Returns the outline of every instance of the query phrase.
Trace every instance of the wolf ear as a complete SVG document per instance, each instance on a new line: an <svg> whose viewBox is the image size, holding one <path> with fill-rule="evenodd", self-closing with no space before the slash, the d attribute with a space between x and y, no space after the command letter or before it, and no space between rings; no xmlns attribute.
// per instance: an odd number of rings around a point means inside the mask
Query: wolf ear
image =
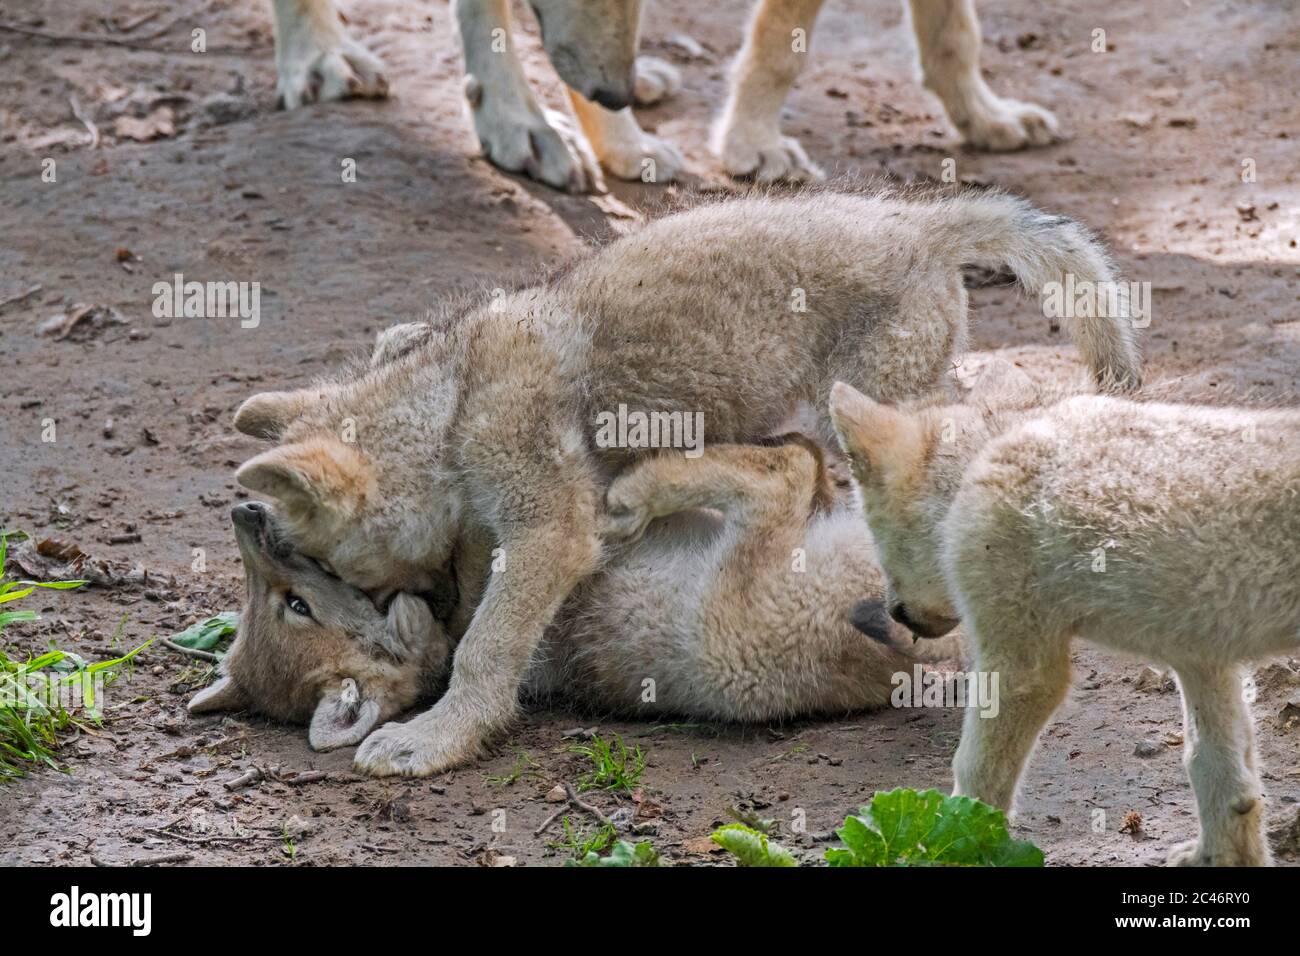
<svg viewBox="0 0 1300 956"><path fill-rule="evenodd" d="M239 432L258 438L272 440L278 437L289 424L300 416L306 408L320 398L320 392L314 388L291 391L276 391L257 394L244 401L235 414L234 425Z"/></svg>
<svg viewBox="0 0 1300 956"><path fill-rule="evenodd" d="M861 480L865 474L887 475L901 473L916 456L921 444L921 432L918 424L913 417L892 407L878 403L843 382L836 382L831 390L829 408L831 420L841 447L853 464L855 476Z"/></svg>
<svg viewBox="0 0 1300 956"><path fill-rule="evenodd" d="M229 711L237 711L247 709L249 705L248 699L231 677L223 676L214 683L198 692L191 700L188 706L189 713L196 714Z"/></svg>
<svg viewBox="0 0 1300 956"><path fill-rule="evenodd" d="M236 472L236 478L244 487L273 497L289 507L307 509L321 505L345 514L353 511L375 492L375 478L373 466L355 447L329 435L271 449L249 460Z"/></svg>
<svg viewBox="0 0 1300 956"><path fill-rule="evenodd" d="M358 743L368 735L378 721L380 714L380 704L372 699L363 699L355 681L351 678L345 678L337 691L327 693L318 704L309 726L309 744L315 751L323 751Z"/></svg>
<svg viewBox="0 0 1300 956"><path fill-rule="evenodd" d="M373 368L389 363L412 351L430 339L434 333L429 323L423 322L413 322L393 326L378 333L369 364Z"/></svg>

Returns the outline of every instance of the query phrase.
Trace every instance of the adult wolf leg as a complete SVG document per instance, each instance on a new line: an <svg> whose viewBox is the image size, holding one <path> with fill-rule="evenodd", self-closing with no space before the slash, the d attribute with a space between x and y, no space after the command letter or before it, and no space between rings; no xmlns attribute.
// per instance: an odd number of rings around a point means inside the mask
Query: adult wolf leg
<svg viewBox="0 0 1300 956"><path fill-rule="evenodd" d="M978 148L995 151L1004 151L1049 144L1056 138L1057 122L1050 112L1034 104L998 97L982 79L979 62L981 34L973 0L909 0L911 19L917 42L924 84L940 98L949 118L967 142Z"/></svg>
<svg viewBox="0 0 1300 956"><path fill-rule="evenodd" d="M604 191L597 162L588 145L567 115L542 108L533 96L516 55L511 32L508 0L455 0L455 10L466 62L465 95L483 152L495 164L508 171L521 172L552 187L573 192Z"/></svg>
<svg viewBox="0 0 1300 956"><path fill-rule="evenodd" d="M574 111L594 153L606 171L621 179L651 182L670 182L676 178L684 162L681 152L671 143L641 129L630 107L613 112L586 99L574 89L568 89Z"/></svg>
<svg viewBox="0 0 1300 956"><path fill-rule="evenodd" d="M381 61L363 46L349 36L331 0L272 0L277 72L277 99L284 109L293 109L310 102L334 100L350 97L384 97L388 88Z"/></svg>
<svg viewBox="0 0 1300 956"><path fill-rule="evenodd" d="M730 175L752 177L760 182L799 182L823 178L821 170L810 160L797 140L780 134L780 113L788 92L807 60L815 21L824 0L760 0L749 23L745 41L735 61L727 102L714 127L712 148Z"/></svg>

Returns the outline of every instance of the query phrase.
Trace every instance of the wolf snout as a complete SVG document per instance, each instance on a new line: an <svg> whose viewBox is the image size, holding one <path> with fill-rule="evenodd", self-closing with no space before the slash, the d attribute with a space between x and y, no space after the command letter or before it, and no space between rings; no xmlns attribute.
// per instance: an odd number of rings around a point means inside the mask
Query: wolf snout
<svg viewBox="0 0 1300 956"><path fill-rule="evenodd" d="M260 502L244 502L234 507L231 512L231 516L235 525L251 531L259 530L266 518L267 506Z"/></svg>
<svg viewBox="0 0 1300 956"><path fill-rule="evenodd" d="M936 638L943 637L960 623L958 619L946 617L934 617L913 612L902 602L894 602L889 609L890 617L910 630L919 638Z"/></svg>
<svg viewBox="0 0 1300 956"><path fill-rule="evenodd" d="M608 110L617 111L625 108L633 104L634 92L634 84L631 82L614 85L601 85L591 91L590 99Z"/></svg>

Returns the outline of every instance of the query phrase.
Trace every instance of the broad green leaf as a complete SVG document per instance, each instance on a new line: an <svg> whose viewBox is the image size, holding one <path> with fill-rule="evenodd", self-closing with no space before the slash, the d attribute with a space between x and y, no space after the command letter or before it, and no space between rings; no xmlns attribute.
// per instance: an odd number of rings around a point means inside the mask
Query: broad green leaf
<svg viewBox="0 0 1300 956"><path fill-rule="evenodd" d="M224 638L236 634L238 622L238 612L223 612L197 623L170 638L174 643L192 649L212 651Z"/></svg>
<svg viewBox="0 0 1300 956"><path fill-rule="evenodd" d="M659 867L659 856L649 841L641 841L634 845L624 840L617 840L608 856L602 857L594 852L588 852L582 860L569 860L565 866L586 867Z"/></svg>
<svg viewBox="0 0 1300 956"><path fill-rule="evenodd" d="M710 834L713 841L736 856L739 865L749 867L797 867L798 862L787 848L769 840L765 834L743 824L727 824Z"/></svg>
<svg viewBox="0 0 1300 956"><path fill-rule="evenodd" d="M1033 843L1011 839L1003 812L970 797L945 796L934 790L919 793L907 789L876 793L870 806L862 808L859 816L850 815L838 833L845 846L826 850L826 860L830 866L885 866L930 865L984 866L1043 866L1043 854Z"/></svg>

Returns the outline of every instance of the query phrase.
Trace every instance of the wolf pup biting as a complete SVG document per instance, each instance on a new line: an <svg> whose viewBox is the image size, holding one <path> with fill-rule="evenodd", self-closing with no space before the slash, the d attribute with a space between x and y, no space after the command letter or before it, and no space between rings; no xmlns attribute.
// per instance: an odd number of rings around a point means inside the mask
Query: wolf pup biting
<svg viewBox="0 0 1300 956"><path fill-rule="evenodd" d="M611 475L645 450L595 446L594 418L624 405L630 412L701 414L710 442L750 442L772 434L803 403L824 410L831 385L838 378L883 401L914 397L939 388L967 333L967 301L959 268L966 263L1007 266L1031 292L1070 273L1101 283L1114 280L1104 249L1079 225L1002 194L985 193L931 201L826 193L791 200L759 198L707 205L660 220L608 246L549 283L505 294L431 324L420 344L399 357L318 388L253 396L236 413L237 429L279 442L239 468L240 484L271 497L294 545L362 590L424 591L464 535L485 535L495 543L493 571L457 654L448 691L429 713L371 734L357 753L358 768L376 774L429 775L469 761L515 715L521 682L548 623L573 588L601 565L603 528L618 534L601 498ZM1136 385L1140 365L1130 321L1121 315L1075 319L1070 331L1097 380L1107 387Z"/></svg>
<svg viewBox="0 0 1300 956"><path fill-rule="evenodd" d="M976 670L1001 674L1000 712L991 720L968 708L954 766L956 791L1008 810L1018 780L1038 734L1064 697L1069 683L1071 638L1078 637L1170 666L1176 671L1183 696L1187 766L1200 817L1200 838L1175 850L1171 864L1261 865L1269 862L1250 714L1243 699L1241 664L1300 646L1300 412L1131 402L1109 396L1078 396L1041 408L1026 377L1012 368L982 378L968 405L895 408L875 403L845 384L835 386L830 409L853 469L889 583L891 614L921 635L938 635L964 620Z"/></svg>
<svg viewBox="0 0 1300 956"><path fill-rule="evenodd" d="M701 463L674 452L639 460L613 482L608 494L627 521L628 543L614 546L605 567L578 586L548 630L526 676L526 697L559 700L602 713L677 715L707 720L766 721L813 714L837 714L885 705L897 673L915 665L917 647L885 611L883 579L858 508L828 482L820 448L798 435L777 446L716 446ZM418 598L399 592L387 613L286 545L268 507L251 502L238 505L233 514L249 583L241 627L217 682L194 697L191 713L249 708L310 726L309 739L315 750L357 743L376 725L435 693L448 663L447 634ZM483 585L467 581L457 592L472 604Z"/></svg>

